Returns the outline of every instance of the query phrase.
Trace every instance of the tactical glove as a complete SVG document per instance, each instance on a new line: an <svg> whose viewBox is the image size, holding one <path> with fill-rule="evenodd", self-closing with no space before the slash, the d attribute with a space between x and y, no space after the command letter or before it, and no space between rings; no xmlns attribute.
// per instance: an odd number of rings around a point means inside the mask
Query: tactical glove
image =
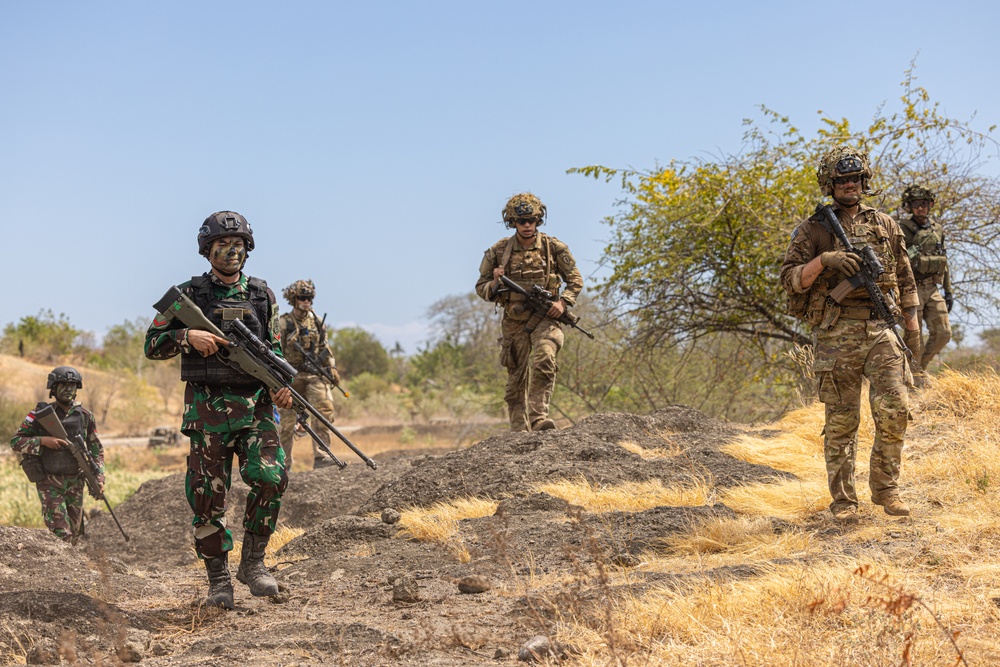
<svg viewBox="0 0 1000 667"><path fill-rule="evenodd" d="M951 312L954 304L954 300L952 294L946 291L943 296L945 301L948 313Z"/></svg>
<svg viewBox="0 0 1000 667"><path fill-rule="evenodd" d="M341 378L338 371L335 367L331 367L330 370L331 375L334 381L333 384L335 385L339 385L341 381Z"/></svg>
<svg viewBox="0 0 1000 667"><path fill-rule="evenodd" d="M824 267L833 269L838 271L849 277L853 276L859 272L860 266L858 259L848 252L842 251L830 251L822 253L820 257L821 263Z"/></svg>
<svg viewBox="0 0 1000 667"><path fill-rule="evenodd" d="M904 331L903 340L904 343L910 351L915 360L920 351L921 341L921 335L919 330L910 330L908 329Z"/></svg>

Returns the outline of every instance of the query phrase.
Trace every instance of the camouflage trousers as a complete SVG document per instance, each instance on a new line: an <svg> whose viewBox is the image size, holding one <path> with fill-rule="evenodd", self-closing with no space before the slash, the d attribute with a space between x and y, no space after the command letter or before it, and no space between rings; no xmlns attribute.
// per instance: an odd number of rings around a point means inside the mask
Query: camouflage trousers
<svg viewBox="0 0 1000 667"><path fill-rule="evenodd" d="M902 451L908 416L908 386L912 381L900 344L885 324L874 320L858 320L841 318L828 330L815 329L816 349L814 367L820 401L825 404L824 451L833 511L858 504L855 482L855 466L863 376L870 381L869 400L875 428L875 434L870 461L869 484L873 501L897 492Z"/></svg>
<svg viewBox="0 0 1000 667"><path fill-rule="evenodd" d="M83 506L85 485L82 477L47 474L45 478L36 483L36 490L40 500L43 519L49 530L62 540L75 544L83 533Z"/></svg>
<svg viewBox="0 0 1000 667"><path fill-rule="evenodd" d="M929 281L917 286L917 291L919 299L918 318L927 328L927 336L925 340L921 335L921 344L920 349L914 352L914 361L919 363L918 371L926 370L931 361L950 341L952 334L946 302L938 290L937 285Z"/></svg>
<svg viewBox="0 0 1000 667"><path fill-rule="evenodd" d="M276 527L282 496L288 482L284 460L270 401L261 401L256 404L252 424L248 428L219 432L188 429L183 432L191 439L186 480L186 496L194 515L193 522L196 552L203 558L213 558L233 549L232 536L226 521L226 498L231 482L233 455L238 458L240 476L250 488L243 517L244 530L261 535L270 535Z"/></svg>
<svg viewBox="0 0 1000 667"><path fill-rule="evenodd" d="M531 334L524 331L525 322L504 318L502 325L501 364L507 368L508 374L505 396L512 431L528 431L532 425L548 417L549 403L554 388L557 370L556 357L564 342L564 333L556 322L548 318L543 319Z"/></svg>
<svg viewBox="0 0 1000 667"><path fill-rule="evenodd" d="M300 373L292 382L292 388L299 393L327 419L332 423L334 422L334 407L329 384L323 381L321 377L313 374ZM279 410L280 418L280 442L285 455L285 467L290 470L292 465L292 450L296 420L296 413L292 410ZM329 446L330 442L330 431L311 418L310 425L317 433L321 440ZM327 456L311 438L314 459Z"/></svg>

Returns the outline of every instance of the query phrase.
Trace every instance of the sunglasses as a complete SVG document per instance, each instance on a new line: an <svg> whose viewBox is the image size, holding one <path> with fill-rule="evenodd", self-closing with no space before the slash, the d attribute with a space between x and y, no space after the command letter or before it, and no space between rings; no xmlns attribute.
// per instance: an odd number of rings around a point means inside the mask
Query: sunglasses
<svg viewBox="0 0 1000 667"><path fill-rule="evenodd" d="M858 183L862 180L862 176L859 174L854 175L838 177L833 178L833 182L838 185L842 185L848 183Z"/></svg>
<svg viewBox="0 0 1000 667"><path fill-rule="evenodd" d="M304 301L308 301L312 302L314 297L312 296L296 296L297 300Z"/></svg>

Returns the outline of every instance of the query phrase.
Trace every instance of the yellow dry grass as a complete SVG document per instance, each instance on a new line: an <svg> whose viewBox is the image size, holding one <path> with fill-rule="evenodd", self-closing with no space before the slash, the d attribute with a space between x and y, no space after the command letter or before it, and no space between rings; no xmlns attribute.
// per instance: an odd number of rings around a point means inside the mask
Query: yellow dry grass
<svg viewBox="0 0 1000 667"><path fill-rule="evenodd" d="M400 512L399 526L402 530L399 536L420 541L447 542L459 533L459 522L464 519L494 515L499 502L491 499L469 498L460 498L452 501L437 503L427 508L409 507Z"/></svg>
<svg viewBox="0 0 1000 667"><path fill-rule="evenodd" d="M617 444L627 451L638 455L645 460L658 460L674 458L684 453L683 447L671 442L666 435L662 436L667 443L666 447L647 448L630 441L622 441Z"/></svg>
<svg viewBox="0 0 1000 667"><path fill-rule="evenodd" d="M586 479L580 478L573 480L561 480L534 485L535 490L560 498L572 504L582 507L588 512L603 513L614 511L624 511L637 512L660 506L702 506L708 504L712 489L708 482L700 478L693 478L686 484L674 487L665 487L660 480L652 480L605 486L592 484Z"/></svg>

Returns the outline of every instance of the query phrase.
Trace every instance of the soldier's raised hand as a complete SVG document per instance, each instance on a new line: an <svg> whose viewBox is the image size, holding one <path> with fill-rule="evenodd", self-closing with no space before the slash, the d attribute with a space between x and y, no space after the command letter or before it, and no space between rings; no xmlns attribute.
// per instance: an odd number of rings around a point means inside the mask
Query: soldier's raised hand
<svg viewBox="0 0 1000 667"><path fill-rule="evenodd" d="M69 443L65 440L51 436L40 436L40 442L41 446L52 449L58 449L68 447Z"/></svg>

